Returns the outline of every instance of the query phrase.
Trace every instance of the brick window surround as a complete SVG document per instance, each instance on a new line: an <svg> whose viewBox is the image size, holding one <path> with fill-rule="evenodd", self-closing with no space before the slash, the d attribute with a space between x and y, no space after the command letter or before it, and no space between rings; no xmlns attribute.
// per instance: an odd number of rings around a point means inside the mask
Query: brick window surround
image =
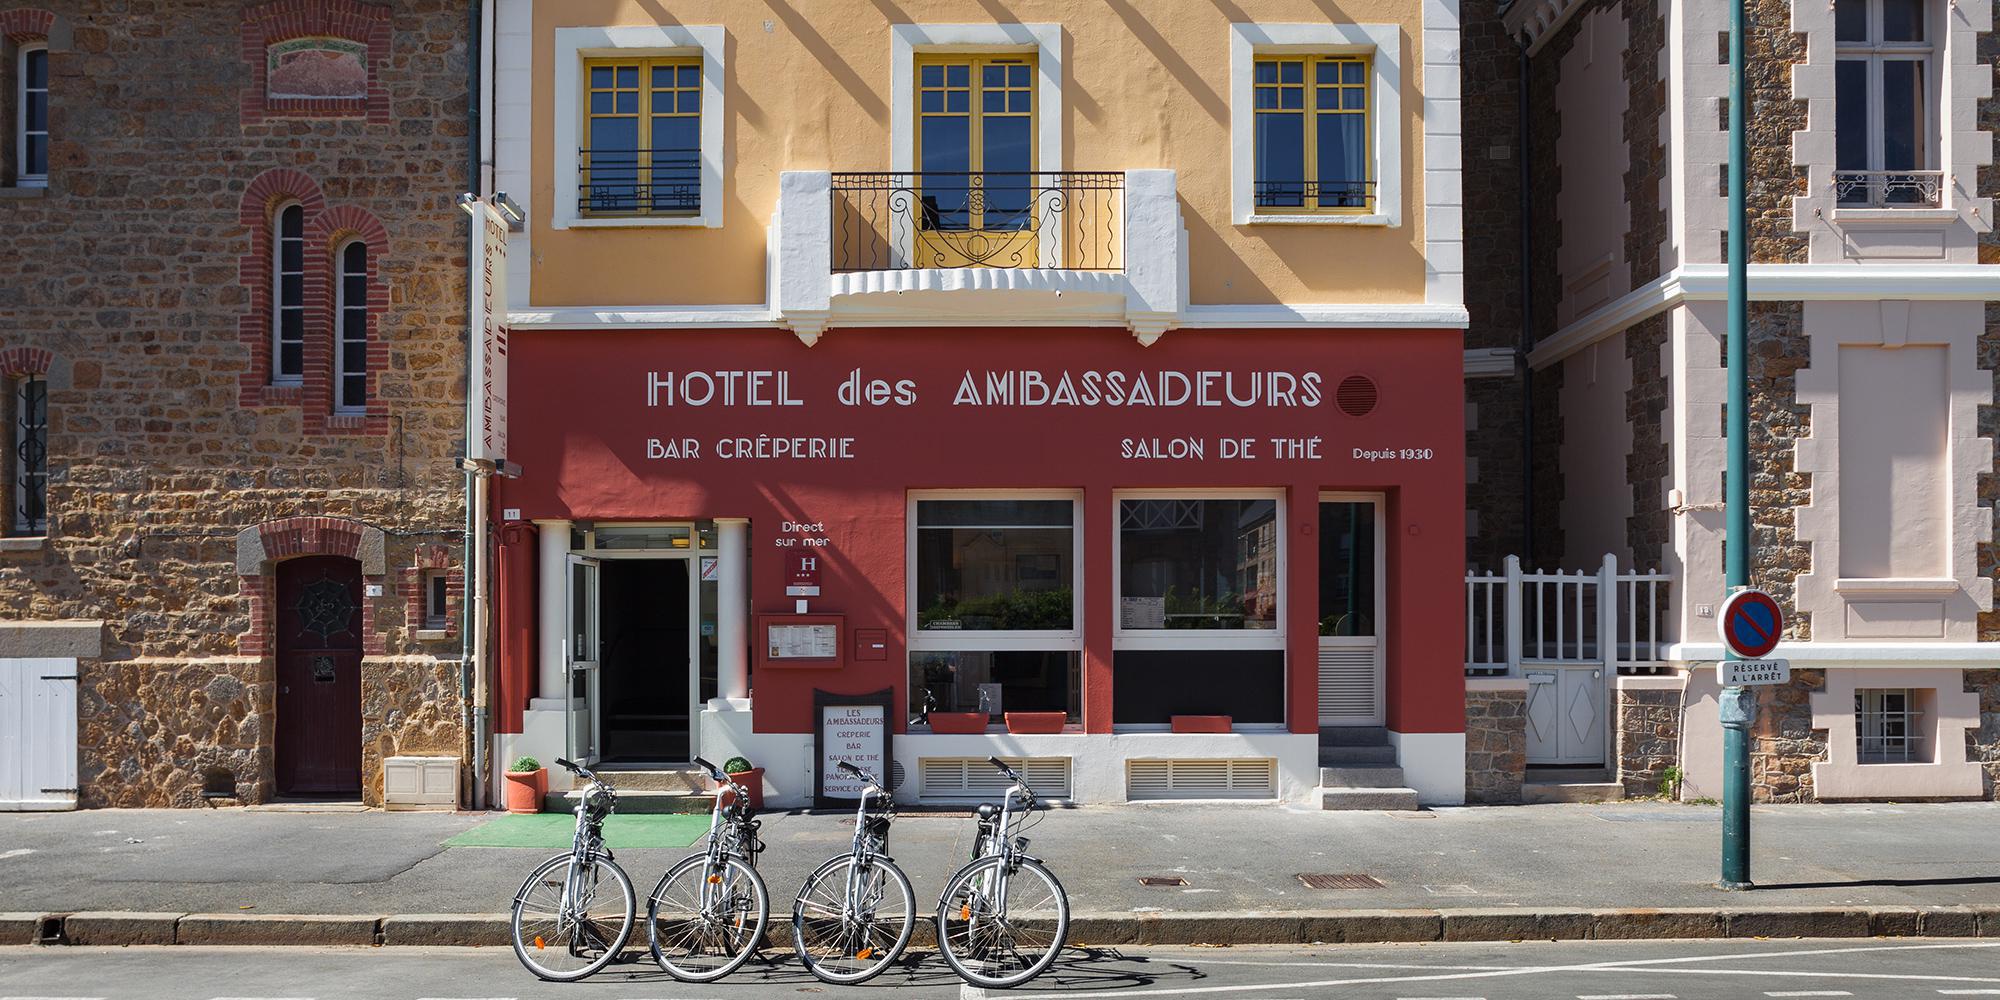
<svg viewBox="0 0 2000 1000"><path fill-rule="evenodd" d="M23 111L19 108L18 55L20 47L29 43L47 43L51 53L66 46L67 42L55 39L57 19L51 11L34 8L21 7L0 10L0 69L0 80L4 80L4 86L0 86L0 127L5 129L4 141L0 141L0 184L11 186L17 183L16 141L17 117Z"/></svg>
<svg viewBox="0 0 2000 1000"><path fill-rule="evenodd" d="M17 468L15 449L16 445L15 411L12 394L17 385L16 380L28 376L44 378L49 374L54 358L52 352L38 347L17 346L0 349L0 502L0 535L17 536L14 510ZM32 537L47 536L52 529L45 526L42 531L30 533ZM46 511L48 525L54 525L52 511Z"/></svg>
<svg viewBox="0 0 2000 1000"><path fill-rule="evenodd" d="M249 628L238 636L240 656L274 656L277 647L271 631L275 617L276 564L287 559L312 555L333 555L356 559L361 565L364 588L382 583L385 574L383 554L384 534L379 528L346 518L319 516L295 516L265 522L243 529L237 536L237 567L241 593L248 604ZM376 628L375 599L364 596L362 603L362 654L384 656L387 644Z"/></svg>
<svg viewBox="0 0 2000 1000"><path fill-rule="evenodd" d="M280 168L266 171L252 180L244 194L239 211L239 222L251 235L250 253L239 260L240 283L248 289L249 311L240 319L240 338L250 354L250 367L239 379L239 403L244 406L296 405L303 401L303 385L271 386L273 301L274 225L279 207L293 203L300 204L307 227L325 210L325 200L316 181L300 171ZM307 295L308 346L312 342L312 256L309 242ZM326 294L326 279L322 275L319 292Z"/></svg>
<svg viewBox="0 0 2000 1000"><path fill-rule="evenodd" d="M463 572L452 567L451 550L447 545L433 543L419 546L413 565L400 569L399 589L405 602L406 627L413 632L430 628L426 622L426 580L433 571L443 571L446 579L446 615L443 630L446 637L456 637L463 606Z"/></svg>
<svg viewBox="0 0 2000 1000"><path fill-rule="evenodd" d="M390 6L358 3L351 0L276 0L245 9L241 25L241 57L250 71L241 98L240 115L243 125L259 125L272 118L365 118L371 126L390 123L389 99L378 72L390 57L392 11ZM328 100L270 98L267 93L269 46L299 38L331 38L366 45L367 81L365 98Z"/></svg>

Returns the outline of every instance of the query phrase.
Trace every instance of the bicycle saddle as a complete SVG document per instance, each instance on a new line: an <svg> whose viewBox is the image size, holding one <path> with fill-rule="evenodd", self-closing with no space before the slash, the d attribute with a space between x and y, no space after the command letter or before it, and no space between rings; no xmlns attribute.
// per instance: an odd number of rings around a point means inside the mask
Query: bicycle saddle
<svg viewBox="0 0 2000 1000"><path fill-rule="evenodd" d="M981 820L992 820L998 817L1001 811L998 805L990 803L982 803L975 808L975 815Z"/></svg>

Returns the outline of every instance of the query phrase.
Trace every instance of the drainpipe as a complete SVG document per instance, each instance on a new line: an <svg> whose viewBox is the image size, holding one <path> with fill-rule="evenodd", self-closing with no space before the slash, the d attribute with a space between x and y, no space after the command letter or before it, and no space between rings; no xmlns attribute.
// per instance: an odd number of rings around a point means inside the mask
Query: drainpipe
<svg viewBox="0 0 2000 1000"><path fill-rule="evenodd" d="M1519 158L1518 162L1520 237L1519 295L1521 299L1519 341L1517 352L1521 375L1521 486L1523 499L1522 556L1532 567L1535 558L1534 545L1535 534L1533 371L1527 360L1534 341L1532 203L1530 59L1526 42L1518 42L1518 100Z"/></svg>
<svg viewBox="0 0 2000 1000"><path fill-rule="evenodd" d="M477 617L471 610L485 582L479 571L483 532L476 529L484 523L478 504L479 485L473 469L465 468L464 493L466 512L462 561L465 577L463 593L469 598L461 612L461 730L470 734L472 757L471 806L476 809L485 808L487 800L486 764L488 718L477 676L475 637ZM481 194L481 72L485 42L483 6L481 0L469 0L467 11L467 122L468 186ZM466 311L466 355L462 373L462 398L469 398L472 352L478 348L472 329L477 288L468 272ZM477 216L467 227L467 260L472 260L472 241L482 238ZM468 412L464 430L469 444L470 424Z"/></svg>

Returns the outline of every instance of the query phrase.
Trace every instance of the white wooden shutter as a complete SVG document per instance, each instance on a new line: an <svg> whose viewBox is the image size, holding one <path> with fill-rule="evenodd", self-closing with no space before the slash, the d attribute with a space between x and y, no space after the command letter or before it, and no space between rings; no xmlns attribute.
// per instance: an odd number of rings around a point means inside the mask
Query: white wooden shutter
<svg viewBox="0 0 2000 1000"><path fill-rule="evenodd" d="M920 798L936 799L999 798L1009 786L1009 780L990 765L985 757L919 758ZM1022 758L1001 756L1001 761L1020 772L1039 798L1046 800L1069 798L1071 794L1070 781L1071 759L1065 757Z"/></svg>
<svg viewBox="0 0 2000 1000"><path fill-rule="evenodd" d="M1275 760L1266 758L1236 758L1232 759L1136 759L1128 760L1128 800L1275 797Z"/></svg>
<svg viewBox="0 0 2000 1000"><path fill-rule="evenodd" d="M0 659L0 811L74 809L77 801L77 661L71 658Z"/></svg>
<svg viewBox="0 0 2000 1000"><path fill-rule="evenodd" d="M1358 645L1330 645L1322 643L1318 650L1319 721L1323 724L1378 725L1382 723L1382 686L1378 644Z"/></svg>

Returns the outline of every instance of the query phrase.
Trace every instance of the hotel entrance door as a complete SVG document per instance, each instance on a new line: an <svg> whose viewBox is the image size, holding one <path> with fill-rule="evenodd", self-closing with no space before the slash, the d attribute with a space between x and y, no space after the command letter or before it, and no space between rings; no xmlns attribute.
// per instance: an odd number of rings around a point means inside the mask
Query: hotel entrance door
<svg viewBox="0 0 2000 1000"><path fill-rule="evenodd" d="M684 763L698 752L695 722L699 693L695 639L695 560L688 557L612 557L593 559L573 556L571 579L571 750L583 759L609 765L630 767Z"/></svg>

